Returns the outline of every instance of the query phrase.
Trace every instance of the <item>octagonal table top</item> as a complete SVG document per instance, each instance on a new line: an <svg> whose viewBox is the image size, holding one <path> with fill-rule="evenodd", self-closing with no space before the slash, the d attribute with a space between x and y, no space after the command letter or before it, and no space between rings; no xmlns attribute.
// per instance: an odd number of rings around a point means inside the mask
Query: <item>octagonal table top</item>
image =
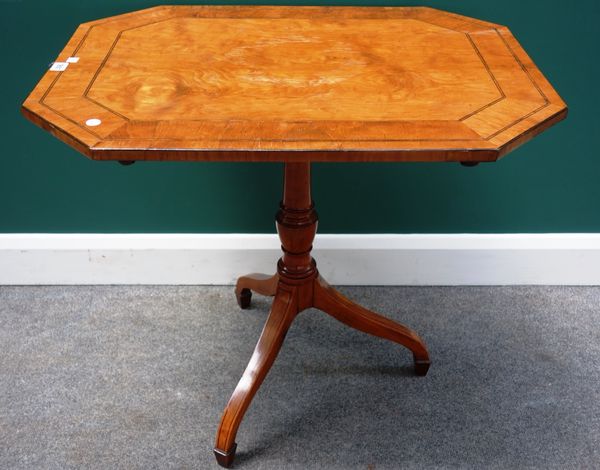
<svg viewBox="0 0 600 470"><path fill-rule="evenodd" d="M162 6L82 24L21 107L25 116L92 159L107 160L318 161L493 161L567 116L565 104L506 27L429 8L406 7Z"/></svg>

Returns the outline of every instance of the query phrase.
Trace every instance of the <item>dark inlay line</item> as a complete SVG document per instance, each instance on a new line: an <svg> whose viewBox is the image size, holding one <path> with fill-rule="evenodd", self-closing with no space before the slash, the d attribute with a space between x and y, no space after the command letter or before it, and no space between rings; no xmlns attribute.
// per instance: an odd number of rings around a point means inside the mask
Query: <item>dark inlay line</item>
<svg viewBox="0 0 600 470"><path fill-rule="evenodd" d="M494 83L501 96L492 102L463 117L458 120L462 122L468 118L473 116L484 110L505 99L506 95L500 86L496 78L488 64L485 60L479 49L471 37L469 33L465 33L465 34L478 56L480 60L483 64Z"/></svg>
<svg viewBox="0 0 600 470"><path fill-rule="evenodd" d="M486 137L485 141L493 138L517 124L539 112L550 105L550 102L539 86L533 78L525 66L505 39L500 33L497 28L493 29L505 45L508 50L524 72L530 81L543 98L545 103L531 112L508 125L493 133Z"/></svg>
<svg viewBox="0 0 600 470"><path fill-rule="evenodd" d="M49 94L64 72L58 72L58 74L52 82L46 91L38 102L38 103L47 108L58 115L82 129L100 140L102 140L101 136L89 128L83 127L80 123L65 115L46 103L45 100ZM86 32L76 47L71 56L75 56L82 46L85 41L88 37L92 29L97 25L92 25Z"/></svg>

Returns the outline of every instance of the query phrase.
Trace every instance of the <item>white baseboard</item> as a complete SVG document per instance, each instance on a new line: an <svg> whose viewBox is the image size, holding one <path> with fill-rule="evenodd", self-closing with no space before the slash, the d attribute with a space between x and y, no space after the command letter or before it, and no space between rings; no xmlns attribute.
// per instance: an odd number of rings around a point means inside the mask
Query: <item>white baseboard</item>
<svg viewBox="0 0 600 470"><path fill-rule="evenodd" d="M600 285L600 234L534 234L348 235L317 235L314 252L321 274L331 283L346 285L506 285L511 284ZM273 234L0 234L0 285L138 284L232 284L239 275L251 272L273 273L280 254L278 237Z"/></svg>

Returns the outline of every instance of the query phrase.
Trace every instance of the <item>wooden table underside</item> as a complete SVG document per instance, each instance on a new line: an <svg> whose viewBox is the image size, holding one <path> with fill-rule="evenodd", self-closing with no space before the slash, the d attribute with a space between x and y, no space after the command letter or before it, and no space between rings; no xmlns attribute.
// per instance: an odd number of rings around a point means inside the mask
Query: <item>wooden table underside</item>
<svg viewBox="0 0 600 470"><path fill-rule="evenodd" d="M141 160L220 161L285 161L284 195L276 220L283 251L275 275L250 275L239 278L235 291L241 308L248 308L252 291L274 297L270 313L254 353L225 410L217 434L214 451L219 465L230 466L235 456L237 430L252 399L274 361L296 314L313 306L351 327L398 343L413 352L416 374L425 376L430 364L427 348L415 332L347 300L320 277L310 253L318 222L310 191L310 163L314 161L449 161L470 164L494 161L567 116L565 104L506 27L429 8L217 6L163 6L82 24L58 57L63 71L48 71L23 104L24 116L92 159L130 162Z"/></svg>

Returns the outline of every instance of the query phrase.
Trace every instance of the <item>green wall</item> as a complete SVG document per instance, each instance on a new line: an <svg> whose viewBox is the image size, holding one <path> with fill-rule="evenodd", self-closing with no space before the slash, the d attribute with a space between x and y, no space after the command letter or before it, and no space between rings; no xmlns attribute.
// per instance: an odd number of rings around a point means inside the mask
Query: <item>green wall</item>
<svg viewBox="0 0 600 470"><path fill-rule="evenodd" d="M313 171L314 195L321 218L320 233L571 232L600 232L600 157L596 144L600 128L598 116L599 92L600 1L580 0L571 4L561 0L509 0L490 2L478 0L410 0L409 4L431 6L507 25L571 108L569 118L498 162L467 169L457 164L391 164L385 163L315 164ZM0 163L0 232L274 232L273 216L280 197L282 164L198 163L138 163L127 168L112 162L92 162L24 119L19 112L20 105L80 22L156 5L158 1L130 0L56 0L50 1L0 0L0 45L3 70L0 79L0 117L2 144ZM393 5L399 2L346 2L322 2L322 4Z"/></svg>

